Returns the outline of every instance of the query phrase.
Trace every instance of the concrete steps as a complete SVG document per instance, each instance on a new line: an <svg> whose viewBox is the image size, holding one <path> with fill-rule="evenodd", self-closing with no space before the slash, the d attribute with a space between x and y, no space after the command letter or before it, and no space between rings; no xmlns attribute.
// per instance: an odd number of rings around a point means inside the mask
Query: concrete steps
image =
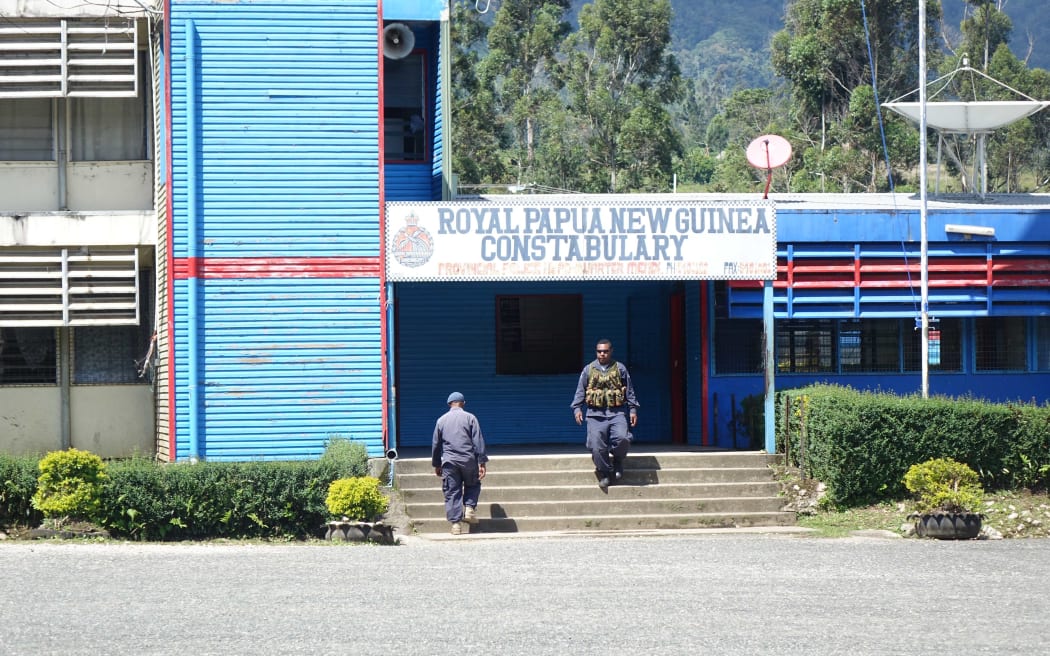
<svg viewBox="0 0 1050 656"><path fill-rule="evenodd" d="M598 487L588 453L542 453L542 446L533 454L500 455L490 450L490 461L478 508L479 523L470 532L604 531L779 526L794 525L795 513L780 510L784 504L770 468L777 458L760 452L655 450L651 447L627 456L623 479L603 493ZM400 458L395 465L395 480L415 533L448 533L439 478L434 473L428 457Z"/></svg>

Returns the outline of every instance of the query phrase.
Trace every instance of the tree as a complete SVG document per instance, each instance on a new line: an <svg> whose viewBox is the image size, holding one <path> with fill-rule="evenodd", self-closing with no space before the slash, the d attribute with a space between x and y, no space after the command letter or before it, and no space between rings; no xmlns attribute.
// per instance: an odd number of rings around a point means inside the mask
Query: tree
<svg viewBox="0 0 1050 656"><path fill-rule="evenodd" d="M1032 191L1036 188L1040 169L1045 167L1050 139L1050 117L1044 109L1039 114L1023 119L997 131L988 139L986 156L989 174L988 187L993 190L1004 192ZM994 99L1015 100L1019 97L1009 89L1016 89L1032 97L1046 98L1049 91L1045 83L1047 73L1039 68L1041 74L1028 69L1009 49L1006 42L1000 42L989 62L989 75L1009 88L1001 87ZM1045 82L1040 85L1040 78Z"/></svg>
<svg viewBox="0 0 1050 656"><path fill-rule="evenodd" d="M566 39L563 60L558 69L558 81L567 91L570 112L582 120L589 168L584 172L585 190L593 192L622 192L631 190L630 184L639 182L638 169L650 168L644 177L650 181L670 178L672 157L680 148L671 137L674 133L669 112L653 112L653 106L673 104L680 96L680 74L674 57L666 53L670 38L671 9L669 0L597 0L580 8L579 30ZM635 138L639 125L647 125L652 143L641 149ZM630 168L625 181L620 178Z"/></svg>
<svg viewBox="0 0 1050 656"><path fill-rule="evenodd" d="M790 120L786 110L787 102L780 89L740 89L724 100L722 112L709 123L707 137L711 148L719 153L719 161L711 182L712 191L727 192L759 191L764 183L764 177L748 164L745 155L746 149L753 139L763 134L777 133L788 138L797 150L801 136L788 128ZM778 175L786 175L785 171L778 171ZM795 167L794 161L786 169Z"/></svg>
<svg viewBox="0 0 1050 656"><path fill-rule="evenodd" d="M452 151L451 156L452 168L460 177L461 182L469 184L501 182L506 179L506 169L500 154L509 142L503 137L503 123L496 110L494 79L482 70L477 47L484 42L487 29L469 0L459 0L455 3L451 31L452 41L450 111L452 118L451 133Z"/></svg>
<svg viewBox="0 0 1050 656"><path fill-rule="evenodd" d="M961 28L963 34L962 51L968 53L973 57L978 57L977 63L983 70L987 70L992 56L1001 44L1008 44L1012 28L1012 22L1002 10L997 0L966 0L967 4L973 7L973 13L962 21Z"/></svg>
<svg viewBox="0 0 1050 656"><path fill-rule="evenodd" d="M488 33L488 53L485 59L485 67L489 74L500 79L496 100L500 113L505 116L508 127L513 130L516 155L513 160L517 165L519 182L532 180L540 128L539 117L541 108L552 100L555 92L546 76L561 43L570 32L571 26L563 19L571 0L516 0L502 3L495 16L494 24Z"/></svg>
<svg viewBox="0 0 1050 656"><path fill-rule="evenodd" d="M585 188L584 172L588 170L586 149L580 137L584 130L578 118L568 113L560 102L553 99L540 107L539 120L544 127L542 140L538 143L535 171L535 182L548 188L570 190L581 190Z"/></svg>
<svg viewBox="0 0 1050 656"><path fill-rule="evenodd" d="M961 22L963 38L958 48L956 60L971 65L958 67L938 91L937 99L972 101L1016 100L1047 97L1049 90L1041 81L1047 72L1038 69L1031 70L1011 52L1008 46L1012 25L995 0L966 0L974 11ZM1050 120L1045 111L1000 129L986 137L985 150L988 190L1004 192L1029 191L1040 187L1047 161L1046 153L1050 135ZM974 161L978 149L977 138L971 135L942 135L941 142L954 172L959 176L964 190L976 191L981 185Z"/></svg>
<svg viewBox="0 0 1050 656"><path fill-rule="evenodd" d="M792 83L797 109L804 114L821 117L824 124L842 119L847 112L853 90L862 84L872 84L872 66L881 97L892 98L916 88L918 84L918 3L914 0L794 0L787 9L784 29L774 35L771 54L774 71ZM936 0L925 0L927 4L927 32L932 34L940 19L940 3ZM936 68L938 51L928 52L930 69ZM869 62L869 43L873 61Z"/></svg>

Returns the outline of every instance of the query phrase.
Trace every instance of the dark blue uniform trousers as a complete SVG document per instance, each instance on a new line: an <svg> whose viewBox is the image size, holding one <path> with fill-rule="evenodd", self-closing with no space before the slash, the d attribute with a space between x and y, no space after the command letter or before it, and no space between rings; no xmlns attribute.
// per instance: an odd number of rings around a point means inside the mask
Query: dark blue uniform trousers
<svg viewBox="0 0 1050 656"><path fill-rule="evenodd" d="M599 478L612 478L615 469L621 469L623 460L627 454L630 442L630 436L627 415L623 413L618 413L610 417L587 417L587 446L591 449L593 461Z"/></svg>
<svg viewBox="0 0 1050 656"><path fill-rule="evenodd" d="M453 523L462 521L464 514L464 506L476 507L480 496L481 488L477 460L472 460L467 463L444 462L441 467L442 471L442 487L444 496L446 516L447 520Z"/></svg>

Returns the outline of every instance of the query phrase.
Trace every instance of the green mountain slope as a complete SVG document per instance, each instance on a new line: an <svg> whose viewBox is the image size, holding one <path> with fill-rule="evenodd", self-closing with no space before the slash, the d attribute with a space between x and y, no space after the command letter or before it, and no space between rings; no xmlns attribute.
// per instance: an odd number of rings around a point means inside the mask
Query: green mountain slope
<svg viewBox="0 0 1050 656"><path fill-rule="evenodd" d="M784 9L792 0L670 0L674 14L672 49L678 57L686 76L704 81L730 92L735 88L758 87L768 85L774 78L769 63L769 43L771 36L783 26ZM1010 43L1012 51L1022 59L1029 52L1029 38L1032 44L1029 66L1050 69L1050 21L1044 17L1050 0L1007 0L1002 6L1014 25ZM950 38L956 37L967 6L963 0L942 0L946 31ZM588 0L575 0L571 14L573 18ZM940 35L929 35L933 39Z"/></svg>

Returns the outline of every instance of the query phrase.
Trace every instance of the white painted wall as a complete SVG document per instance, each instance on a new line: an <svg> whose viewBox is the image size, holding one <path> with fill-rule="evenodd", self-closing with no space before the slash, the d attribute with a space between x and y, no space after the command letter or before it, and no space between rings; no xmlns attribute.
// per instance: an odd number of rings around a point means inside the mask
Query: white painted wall
<svg viewBox="0 0 1050 656"><path fill-rule="evenodd" d="M57 165L53 162L20 162L0 161L0 196L4 212L50 211L57 210L59 205Z"/></svg>
<svg viewBox="0 0 1050 656"><path fill-rule="evenodd" d="M61 449L61 416L60 393L58 387L0 387L0 452L17 455L30 454L41 454L51 450Z"/></svg>
<svg viewBox="0 0 1050 656"><path fill-rule="evenodd" d="M76 448L92 452L104 458L127 457L135 454L149 456L155 454L155 432L153 391L149 385L100 385L96 386L75 386L71 388L70 408L71 418L71 445Z"/></svg>
<svg viewBox="0 0 1050 656"><path fill-rule="evenodd" d="M141 161L77 162L66 164L66 202L68 211L137 210L153 210L153 162L148 160ZM21 162L1 161L0 166L0 196L3 212L60 211L58 165L53 162Z"/></svg>
<svg viewBox="0 0 1050 656"><path fill-rule="evenodd" d="M129 385L73 386L70 393L71 446L94 453L104 458L127 457L136 454L153 456L155 449L153 393L150 385ZM0 387L0 452L10 454L43 454L49 451L62 449L60 395L58 387Z"/></svg>
<svg viewBox="0 0 1050 656"><path fill-rule="evenodd" d="M67 197L68 209L73 211L124 210L153 210L153 161L139 161L75 162L67 165Z"/></svg>

